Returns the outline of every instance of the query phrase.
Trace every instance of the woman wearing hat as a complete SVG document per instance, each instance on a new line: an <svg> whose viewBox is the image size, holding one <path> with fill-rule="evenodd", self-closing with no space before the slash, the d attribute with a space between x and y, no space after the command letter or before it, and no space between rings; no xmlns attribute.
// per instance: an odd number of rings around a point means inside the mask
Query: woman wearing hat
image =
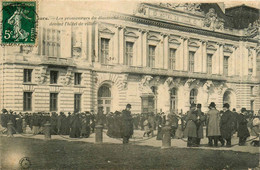
<svg viewBox="0 0 260 170"><path fill-rule="evenodd" d="M214 146L218 147L218 140L221 134L220 133L220 128L219 124L220 120L220 113L216 108L216 104L213 102L211 102L209 106L209 110L207 118L207 136L209 140L208 146L213 146L213 139L214 141Z"/></svg>

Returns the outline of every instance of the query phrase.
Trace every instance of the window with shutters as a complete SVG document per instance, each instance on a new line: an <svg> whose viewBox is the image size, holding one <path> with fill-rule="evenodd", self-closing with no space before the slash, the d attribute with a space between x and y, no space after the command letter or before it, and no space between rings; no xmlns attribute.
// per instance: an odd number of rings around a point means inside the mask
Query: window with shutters
<svg viewBox="0 0 260 170"><path fill-rule="evenodd" d="M175 70L175 66L176 56L176 49L170 48L169 57L169 64L168 68L172 70Z"/></svg>
<svg viewBox="0 0 260 170"><path fill-rule="evenodd" d="M74 94L74 112L78 112L81 111L81 94Z"/></svg>
<svg viewBox="0 0 260 170"><path fill-rule="evenodd" d="M23 97L23 111L31 111L32 109L32 92L24 92Z"/></svg>
<svg viewBox="0 0 260 170"><path fill-rule="evenodd" d="M155 52L156 46L150 45L149 46L149 51L148 55L147 66L153 68L155 65Z"/></svg>
<svg viewBox="0 0 260 170"><path fill-rule="evenodd" d="M224 56L223 67L224 71L223 69L224 76L225 74L227 77L228 73L228 63L229 57L228 56Z"/></svg>
<svg viewBox="0 0 260 170"><path fill-rule="evenodd" d="M189 53L189 72L194 72L194 60L195 52L191 51Z"/></svg>
<svg viewBox="0 0 260 170"><path fill-rule="evenodd" d="M50 93L50 111L57 111L58 109L58 93Z"/></svg>
<svg viewBox="0 0 260 170"><path fill-rule="evenodd" d="M101 39L101 58L100 60L101 64L108 64L109 58L109 43L110 39L102 38Z"/></svg>
<svg viewBox="0 0 260 170"><path fill-rule="evenodd" d="M127 65L132 66L133 64L133 49L134 43L132 42L126 42L126 48L125 53L126 51L125 55L124 64Z"/></svg>
<svg viewBox="0 0 260 170"><path fill-rule="evenodd" d="M213 54L207 54L207 72L208 74L212 74L212 58Z"/></svg>
<svg viewBox="0 0 260 170"><path fill-rule="evenodd" d="M32 73L33 69L24 69L24 81L25 83L32 82Z"/></svg>

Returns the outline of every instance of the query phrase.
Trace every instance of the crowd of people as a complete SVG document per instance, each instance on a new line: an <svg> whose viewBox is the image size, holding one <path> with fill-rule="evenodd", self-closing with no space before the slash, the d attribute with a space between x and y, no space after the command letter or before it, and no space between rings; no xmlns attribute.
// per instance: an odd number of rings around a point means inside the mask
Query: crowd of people
<svg viewBox="0 0 260 170"><path fill-rule="evenodd" d="M242 108L239 115L234 108L231 112L229 103L224 103L222 111L217 111L215 102L211 102L209 106L209 110L207 114L204 114L201 110L201 104L198 104L196 110L196 104L191 104L190 110L187 114L186 121L186 128L185 128L187 135L188 139L187 146L190 147L196 147L200 145L200 141L203 137L203 123L206 127L206 135L208 138L208 144L211 148L213 146L217 147L219 141L221 144L221 146L231 147L232 145L231 140L233 135L237 132L237 137L239 137L239 146L245 145L247 139L250 135L249 128L252 133L251 134L255 135L259 135L259 131L260 121L259 123L260 109L257 116L252 115L247 112L246 108Z"/></svg>
<svg viewBox="0 0 260 170"><path fill-rule="evenodd" d="M227 148L231 146L231 137L237 132L239 139L239 145L245 145L246 140L250 135L248 128L254 135L258 135L260 123L259 118L260 114L260 110L258 111L258 115L249 114L245 108L241 108L241 112L239 115L234 109L230 111L229 104L225 103L222 111L218 111L214 102L210 102L208 113L203 113L201 109L201 104L191 104L190 109L186 114L173 112L165 114L164 112L154 113L131 114L131 105L127 104L125 109L121 112L117 111L104 114L102 107L96 115L93 110L89 112L70 113L66 114L62 112L58 114L55 112L47 113L43 112L35 113L18 113L4 109L3 108L0 118L1 126L6 128L8 123L11 122L14 128L13 133L25 133L42 134L44 127L47 122L50 123L51 131L51 135L68 135L72 138L89 137L91 133L94 133L96 125L102 125L107 131L107 136L114 138L123 138L123 143L128 143L135 130L143 130L143 137L155 137L155 131L157 131L156 140L162 140L163 136L163 127L168 126L170 127L170 136L177 139L188 138L187 143L187 147L195 147L200 146L200 141L204 136L208 137L208 146L218 146L219 141L223 147L226 143ZM206 127L206 134L204 134L204 127Z"/></svg>

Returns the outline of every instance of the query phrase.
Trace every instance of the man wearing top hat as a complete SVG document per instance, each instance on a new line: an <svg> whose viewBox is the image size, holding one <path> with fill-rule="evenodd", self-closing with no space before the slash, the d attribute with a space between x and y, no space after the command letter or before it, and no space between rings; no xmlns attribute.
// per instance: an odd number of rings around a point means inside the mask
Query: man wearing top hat
<svg viewBox="0 0 260 170"><path fill-rule="evenodd" d="M129 143L129 139L133 134L133 117L132 119L130 108L131 110L131 106L132 105L128 104L126 105L126 109L122 111L122 130L123 144L125 144Z"/></svg>
<svg viewBox="0 0 260 170"><path fill-rule="evenodd" d="M230 107L228 103L225 103L223 106L223 115L221 116L220 127L221 135L224 140L226 140L226 145L227 147L231 147L231 138L233 130L233 126L232 113L229 109L229 107Z"/></svg>

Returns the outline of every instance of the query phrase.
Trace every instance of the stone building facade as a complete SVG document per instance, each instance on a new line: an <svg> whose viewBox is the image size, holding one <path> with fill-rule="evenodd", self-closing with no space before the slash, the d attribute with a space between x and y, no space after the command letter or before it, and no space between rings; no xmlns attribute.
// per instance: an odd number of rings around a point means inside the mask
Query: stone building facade
<svg viewBox="0 0 260 170"><path fill-rule="evenodd" d="M50 25L47 21L40 21L38 35L38 47L28 47L24 46L16 47L6 46L1 48L0 80L1 86L0 107L20 112L27 111L31 112L46 111L62 111L67 112L97 110L102 106L106 112L124 109L127 103L132 103L132 112L136 113L149 112L168 112L172 111L185 112L189 109L191 103L201 103L205 112L210 102L215 102L218 109L222 109L222 103L229 102L232 108L240 109L244 107L255 112L260 108L260 67L259 34L259 20L254 21L247 29L236 29L231 22L232 21L217 4L201 4L141 3L132 15L105 11L93 11L95 18L87 22L82 26L72 22L63 27Z"/></svg>

